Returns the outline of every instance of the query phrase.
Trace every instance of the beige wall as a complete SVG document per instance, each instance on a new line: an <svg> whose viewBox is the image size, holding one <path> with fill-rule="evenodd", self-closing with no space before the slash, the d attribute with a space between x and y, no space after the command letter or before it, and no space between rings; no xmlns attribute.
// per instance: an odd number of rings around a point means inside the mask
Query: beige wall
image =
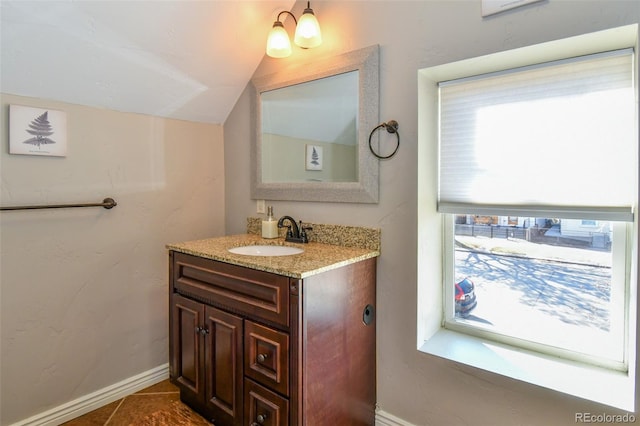
<svg viewBox="0 0 640 426"><path fill-rule="evenodd" d="M224 193L223 134L221 126L158 118L20 97L2 94L0 170L2 178L1 205L15 205L78 202L99 202L107 196L113 197L119 205L111 210L99 208L0 212L0 246L1 391L0 424L7 425L29 417L164 364L168 363L168 273L166 243L224 234ZM69 153L63 158L9 155L7 137L8 103L67 111Z"/></svg>
<svg viewBox="0 0 640 426"><path fill-rule="evenodd" d="M396 156L380 163L380 201L377 205L300 202L269 202L280 215L286 214L305 221L378 227L382 228L382 253L378 265L378 404L381 409L416 425L573 425L575 412L616 413L612 409L420 353L416 349L417 258L416 254L417 190L417 69L632 23L640 22L640 3L636 1L595 0L591 1L549 0L484 19L480 16L480 1L335 1L325 0L312 5L322 27L324 42L321 47L304 51L295 48L292 57L280 60L265 58L255 75L267 74L297 62L302 63L376 44L381 48L380 81L380 121L398 120L402 144ZM256 202L250 198L249 178L251 89L247 87L225 125L226 203L226 233L244 232L246 216L256 214ZM297 1L295 9L297 16L307 2Z"/></svg>

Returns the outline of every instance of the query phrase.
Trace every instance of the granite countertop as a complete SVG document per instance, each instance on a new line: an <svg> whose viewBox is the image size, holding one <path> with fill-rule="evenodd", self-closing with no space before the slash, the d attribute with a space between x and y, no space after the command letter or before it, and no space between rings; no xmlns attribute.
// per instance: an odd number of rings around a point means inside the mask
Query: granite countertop
<svg viewBox="0 0 640 426"><path fill-rule="evenodd" d="M301 244L285 242L283 237L275 239L265 239L255 234L240 234L171 244L167 244L167 249L249 268L300 279L363 260L379 256L379 249L352 247L315 242ZM251 256L230 253L227 249L248 245L283 245L303 248L304 252L299 254L284 256Z"/></svg>

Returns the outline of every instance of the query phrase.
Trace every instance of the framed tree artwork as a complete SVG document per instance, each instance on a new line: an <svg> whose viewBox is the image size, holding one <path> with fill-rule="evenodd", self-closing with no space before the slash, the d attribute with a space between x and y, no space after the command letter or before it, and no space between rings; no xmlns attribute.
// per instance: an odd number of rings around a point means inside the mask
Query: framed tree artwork
<svg viewBox="0 0 640 426"><path fill-rule="evenodd" d="M320 171L323 170L323 147L316 145L312 145L308 144L310 145L306 145L306 170Z"/></svg>
<svg viewBox="0 0 640 426"><path fill-rule="evenodd" d="M61 111L16 105L9 105L9 154L17 154L47 156L66 156L67 148L67 132L66 113Z"/></svg>

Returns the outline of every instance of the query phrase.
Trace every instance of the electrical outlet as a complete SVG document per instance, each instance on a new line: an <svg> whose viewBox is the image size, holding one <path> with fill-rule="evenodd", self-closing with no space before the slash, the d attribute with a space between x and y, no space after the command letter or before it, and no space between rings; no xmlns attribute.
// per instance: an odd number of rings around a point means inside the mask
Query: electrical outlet
<svg viewBox="0 0 640 426"><path fill-rule="evenodd" d="M256 209L257 213L261 214L265 214L266 212L266 204L265 200L257 200L256 205Z"/></svg>

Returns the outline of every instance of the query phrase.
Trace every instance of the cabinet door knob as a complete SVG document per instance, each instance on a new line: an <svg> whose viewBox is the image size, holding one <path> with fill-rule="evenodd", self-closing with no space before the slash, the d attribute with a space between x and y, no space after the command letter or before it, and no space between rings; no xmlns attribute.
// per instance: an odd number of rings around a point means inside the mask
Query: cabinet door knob
<svg viewBox="0 0 640 426"><path fill-rule="evenodd" d="M260 354L257 356L257 360L260 362L263 362L268 358L268 354Z"/></svg>
<svg viewBox="0 0 640 426"><path fill-rule="evenodd" d="M258 426L263 425L267 418L267 415L265 414L261 415L258 415L256 419L256 422L252 422L251 426Z"/></svg>
<svg viewBox="0 0 640 426"><path fill-rule="evenodd" d="M200 334L204 336L205 335L209 334L209 330L207 328L201 327L203 328L199 328L199 330Z"/></svg>

